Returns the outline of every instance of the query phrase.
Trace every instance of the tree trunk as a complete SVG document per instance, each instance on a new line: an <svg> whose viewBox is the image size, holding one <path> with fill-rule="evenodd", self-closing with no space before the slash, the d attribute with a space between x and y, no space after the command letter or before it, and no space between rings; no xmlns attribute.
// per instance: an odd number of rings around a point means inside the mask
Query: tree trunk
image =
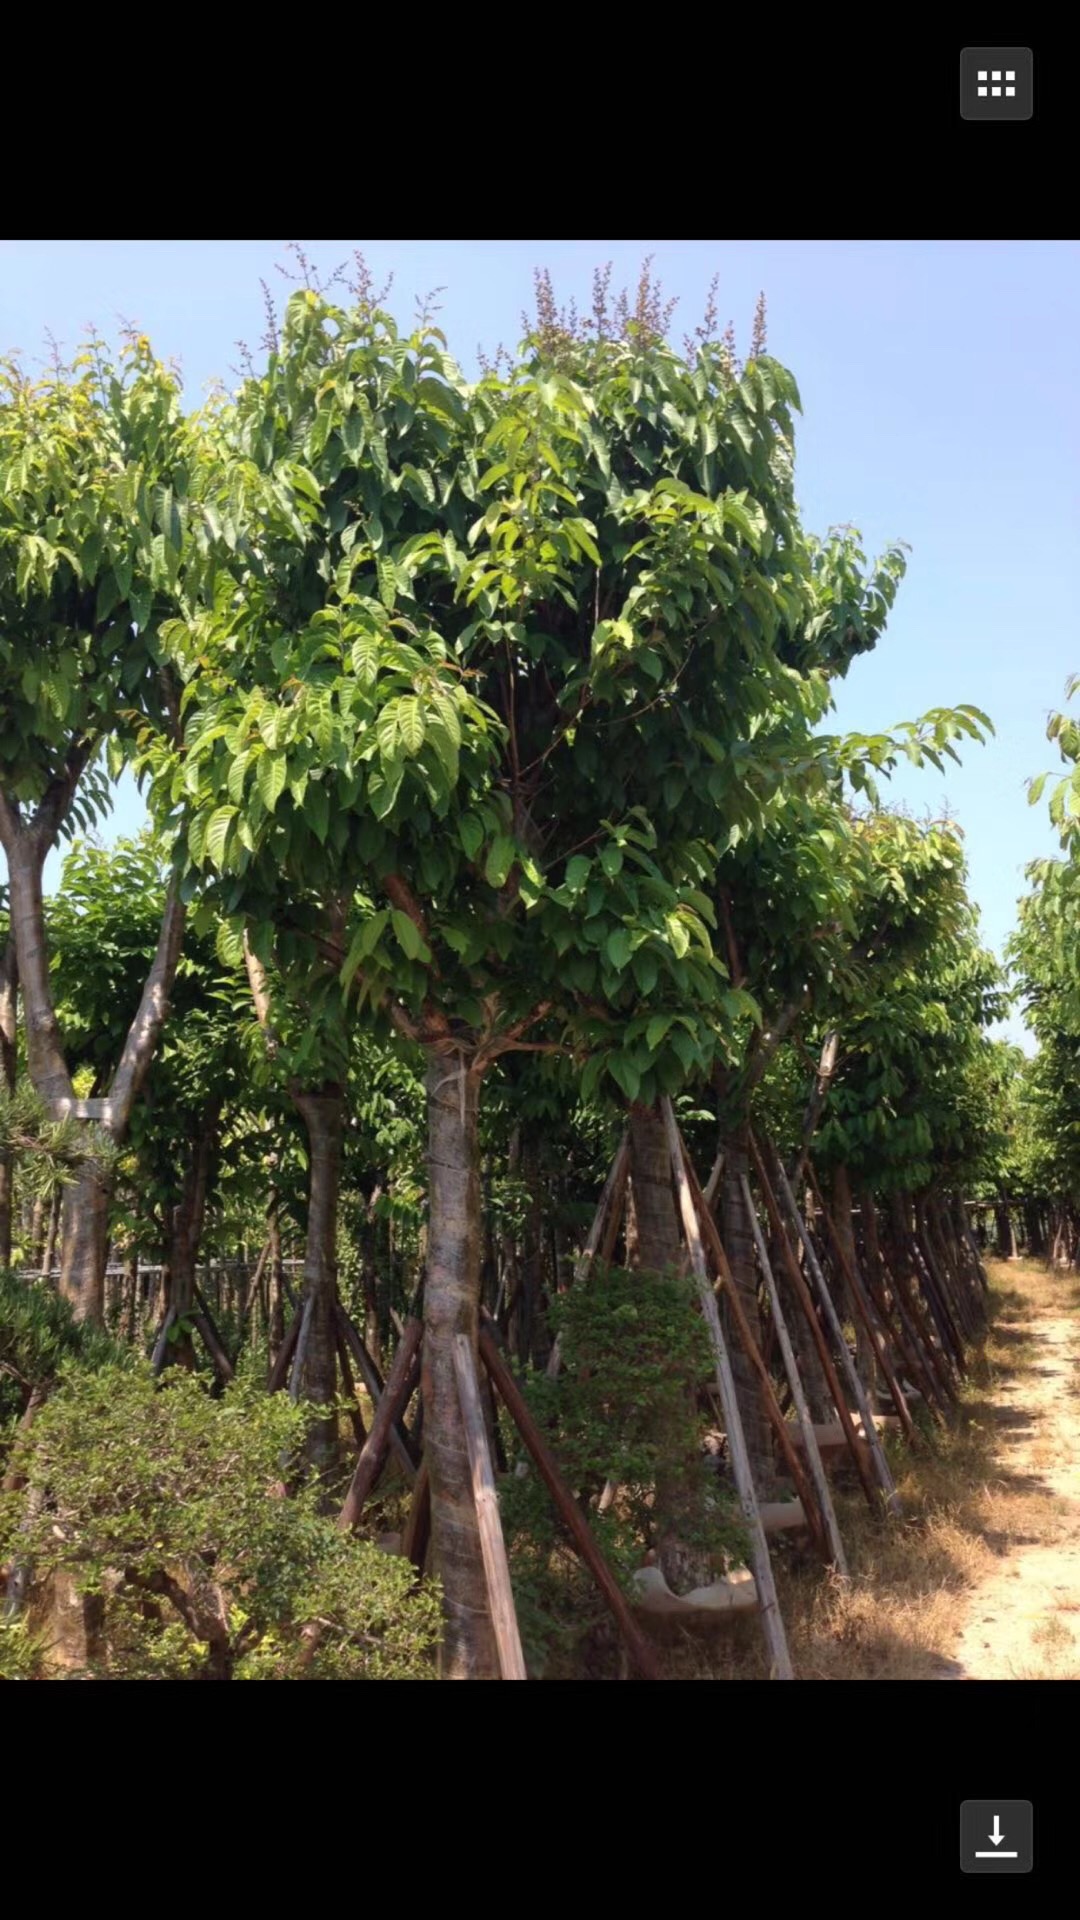
<svg viewBox="0 0 1080 1920"><path fill-rule="evenodd" d="M850 1269L855 1269L857 1262L853 1224L851 1187L847 1168L841 1165L834 1169L832 1181L832 1215L837 1236ZM849 1300L856 1341L855 1358L856 1368L872 1405L880 1389L879 1370L872 1340L851 1298L850 1289L842 1269L837 1275L838 1282Z"/></svg>
<svg viewBox="0 0 1080 1920"><path fill-rule="evenodd" d="M41 1276L48 1281L52 1273L62 1205L62 1191L58 1188L51 1197L49 1208L48 1223L41 1264Z"/></svg>
<svg viewBox="0 0 1080 1920"><path fill-rule="evenodd" d="M630 1174L634 1203L635 1227L634 1266L649 1272L660 1273L682 1270L682 1242L672 1188L670 1159L663 1122L658 1110L634 1104L629 1113Z"/></svg>
<svg viewBox="0 0 1080 1920"><path fill-rule="evenodd" d="M1016 1258L1017 1251L1014 1231L1009 1207L1005 1199L1001 1198L995 1204L995 1211L999 1254L1002 1259L1009 1260Z"/></svg>
<svg viewBox="0 0 1080 1920"><path fill-rule="evenodd" d="M676 1273L683 1269L682 1235L673 1191L670 1150L660 1109L633 1105L629 1114L630 1180L634 1201L636 1233L632 1263L635 1267L653 1274ZM678 1517L685 1505L685 1486L698 1465L697 1461L672 1462L664 1475L659 1475L655 1493L660 1567L669 1586L677 1595L708 1583L711 1576L707 1556L681 1539ZM694 1405L700 1382L687 1380L688 1401Z"/></svg>
<svg viewBox="0 0 1080 1920"><path fill-rule="evenodd" d="M267 1216L267 1230L269 1242L269 1288L268 1307L269 1347L271 1358L275 1357L285 1337L283 1264L278 1202L275 1194Z"/></svg>
<svg viewBox="0 0 1080 1920"><path fill-rule="evenodd" d="M201 1116L197 1137L189 1143L189 1156L180 1200L175 1208L166 1260L170 1277L170 1289L165 1304L174 1308L177 1322L183 1322L182 1332L172 1346L169 1359L192 1369L195 1359L190 1325L195 1311L195 1285L199 1251L204 1226L212 1160L217 1142L219 1107L215 1102Z"/></svg>
<svg viewBox="0 0 1080 1920"><path fill-rule="evenodd" d="M751 1223L746 1210L742 1181L749 1179L749 1153L745 1127L726 1136L720 1144L724 1155L721 1189L723 1244L746 1318L761 1347L761 1327L757 1291L757 1267ZM725 1329L752 1477L759 1500L768 1500L775 1479L771 1433L758 1377L725 1315Z"/></svg>
<svg viewBox="0 0 1080 1920"><path fill-rule="evenodd" d="M319 1406L332 1406L337 1392L337 1220L344 1124L343 1089L334 1083L315 1093L296 1093L293 1099L306 1124L309 1146L309 1191L304 1273L304 1297L311 1300L310 1323L299 1384L299 1396ZM309 1436L306 1456L321 1474L332 1470L338 1455L337 1416L333 1412L316 1421Z"/></svg>
<svg viewBox="0 0 1080 1920"><path fill-rule="evenodd" d="M9 1095L15 1091L17 1054L17 963L14 942L9 938L6 951L0 959L0 1091ZM14 1188L13 1177L13 1154L9 1151L0 1152L0 1271L11 1267Z"/></svg>
<svg viewBox="0 0 1080 1920"><path fill-rule="evenodd" d="M435 1565L442 1582L445 1625L440 1670L446 1679L498 1679L500 1670L490 1611L464 1424L458 1394L454 1360L454 1337L465 1334L476 1353L481 1270L480 1175L477 1136L479 1079L462 1064L456 1073L448 1054L430 1049L426 1076L429 1136L429 1192L422 1379L425 1445L431 1488L431 1522Z"/></svg>
<svg viewBox="0 0 1080 1920"><path fill-rule="evenodd" d="M62 1215L62 1251L59 1286L59 1293L70 1302L75 1321L102 1324L104 1319L104 1279L107 1250L109 1205L112 1185L111 1177L97 1160L88 1160L83 1164L78 1177L65 1191Z"/></svg>

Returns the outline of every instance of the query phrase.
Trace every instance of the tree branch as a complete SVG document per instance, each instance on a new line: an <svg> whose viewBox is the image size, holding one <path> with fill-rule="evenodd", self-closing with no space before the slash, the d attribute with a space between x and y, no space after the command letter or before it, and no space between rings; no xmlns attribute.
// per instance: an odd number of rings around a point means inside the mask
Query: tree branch
<svg viewBox="0 0 1080 1920"><path fill-rule="evenodd" d="M155 957L144 985L139 1007L129 1029L122 1054L111 1084L109 1097L113 1112L110 1132L119 1140L127 1129L134 1101L145 1079L167 1017L170 996L180 955L187 907L180 900L180 877L174 873L169 883Z"/></svg>

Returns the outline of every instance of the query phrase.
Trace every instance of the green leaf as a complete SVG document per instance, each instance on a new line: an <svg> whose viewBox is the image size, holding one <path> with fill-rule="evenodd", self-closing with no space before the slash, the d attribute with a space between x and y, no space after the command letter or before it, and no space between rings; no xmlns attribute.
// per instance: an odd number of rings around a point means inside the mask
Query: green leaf
<svg viewBox="0 0 1080 1920"><path fill-rule="evenodd" d="M504 885L514 862L516 850L513 839L503 834L497 834L488 853L485 865L485 878L490 886L497 889Z"/></svg>
<svg viewBox="0 0 1080 1920"><path fill-rule="evenodd" d="M430 951L417 927L407 913L397 908L391 910L390 917L394 932L400 946L409 959L430 962L431 956Z"/></svg>
<svg viewBox="0 0 1080 1920"><path fill-rule="evenodd" d="M636 1100L640 1087L640 1074L633 1061L623 1054L611 1053L607 1059L607 1070L630 1102Z"/></svg>
<svg viewBox="0 0 1080 1920"><path fill-rule="evenodd" d="M674 1016L669 1014L660 1014L655 1016L650 1020L645 1034L646 1044L650 1052L655 1052L672 1026Z"/></svg>
<svg viewBox="0 0 1080 1920"><path fill-rule="evenodd" d="M475 860L484 839L484 826L474 813L466 813L459 822L458 832L460 841L467 858L471 861Z"/></svg>
<svg viewBox="0 0 1080 1920"><path fill-rule="evenodd" d="M287 767L285 756L277 753L266 752L259 759L256 766L256 784L259 795L269 812L273 813L286 783Z"/></svg>
<svg viewBox="0 0 1080 1920"><path fill-rule="evenodd" d="M408 755L415 756L421 749L425 736L425 722L419 699L415 695L401 699L398 708L398 730L402 745Z"/></svg>
<svg viewBox="0 0 1080 1920"><path fill-rule="evenodd" d="M361 681L367 684L373 684L377 676L380 656L380 643L378 634L370 632L364 632L354 641L351 651L351 662L354 672Z"/></svg>
<svg viewBox="0 0 1080 1920"><path fill-rule="evenodd" d="M608 936L606 943L606 954L613 968L618 972L622 972L630 961L632 939L629 931L625 928L618 928Z"/></svg>
<svg viewBox="0 0 1080 1920"><path fill-rule="evenodd" d="M328 792L323 782L310 782L307 789L303 811L305 820L315 834L321 844L325 844L328 830L330 809Z"/></svg>
<svg viewBox="0 0 1080 1920"><path fill-rule="evenodd" d="M385 607L392 611L396 605L397 591L397 571L393 560L381 555L377 561L377 572L379 597Z"/></svg>
<svg viewBox="0 0 1080 1920"><path fill-rule="evenodd" d="M653 992L658 977L659 965L657 954L647 946L638 948L633 957L632 964L634 976L642 994L647 997Z"/></svg>
<svg viewBox="0 0 1080 1920"><path fill-rule="evenodd" d="M232 805L225 805L218 808L211 817L207 826L204 845L204 853L218 871L223 871L225 846L231 824L238 814L238 808Z"/></svg>

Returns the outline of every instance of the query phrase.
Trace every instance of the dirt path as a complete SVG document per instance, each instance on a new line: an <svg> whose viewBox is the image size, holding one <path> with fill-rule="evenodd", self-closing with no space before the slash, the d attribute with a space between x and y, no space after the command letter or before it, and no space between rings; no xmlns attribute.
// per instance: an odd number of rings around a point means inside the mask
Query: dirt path
<svg viewBox="0 0 1080 1920"><path fill-rule="evenodd" d="M972 1592L962 1630L941 1678L970 1679L1029 1678L1080 1678L1080 1318L1075 1281L1020 1262L997 1265L993 1280L1002 1300L989 1350L990 1378L972 1418L984 1421L990 1446L990 1474L984 1496L984 1540L995 1556Z"/></svg>

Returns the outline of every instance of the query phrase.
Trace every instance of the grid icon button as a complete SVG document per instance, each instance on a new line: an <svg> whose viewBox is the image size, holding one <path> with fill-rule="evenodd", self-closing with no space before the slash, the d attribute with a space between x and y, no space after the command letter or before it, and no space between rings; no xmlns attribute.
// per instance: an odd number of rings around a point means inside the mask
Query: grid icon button
<svg viewBox="0 0 1080 1920"><path fill-rule="evenodd" d="M1033 56L1030 48L965 48L961 54L960 91L960 112L962 118L970 120L1029 120L1033 113Z"/></svg>

